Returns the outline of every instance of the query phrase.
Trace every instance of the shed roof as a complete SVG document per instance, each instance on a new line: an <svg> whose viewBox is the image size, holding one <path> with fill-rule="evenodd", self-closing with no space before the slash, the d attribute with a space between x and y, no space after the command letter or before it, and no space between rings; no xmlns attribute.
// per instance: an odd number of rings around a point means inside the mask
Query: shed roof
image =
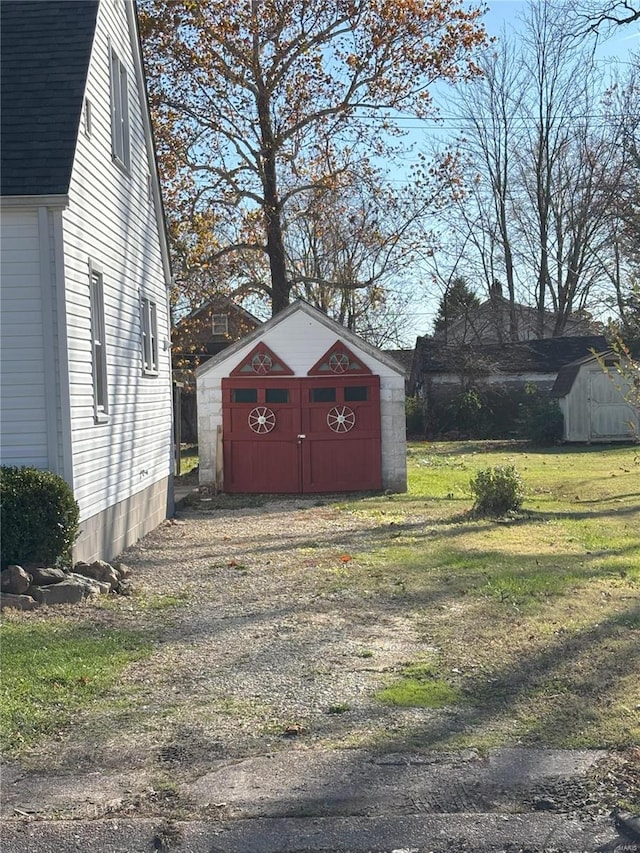
<svg viewBox="0 0 640 853"><path fill-rule="evenodd" d="M604 359L607 366L611 366L617 359L612 350L601 351L596 355L592 354L568 364L561 368L549 395L554 398L560 398L565 396L570 392L582 366L589 363L596 362L598 358Z"/></svg>
<svg viewBox="0 0 640 853"><path fill-rule="evenodd" d="M517 375L525 373L557 373L563 366L591 354L593 350L600 353L607 348L606 338L600 335L548 338L501 344L475 345L445 345L431 338L418 338L416 352L418 372L425 374L455 373L472 367L486 374Z"/></svg>
<svg viewBox="0 0 640 853"><path fill-rule="evenodd" d="M208 361L196 369L196 375L201 376L228 359L234 359L238 351L256 341L269 331L284 322L295 313L302 312L334 332L341 339L381 362L398 374L404 377L406 371L398 361L386 353L370 344L313 306L303 300L299 299L292 303L286 308L251 332L216 355L212 356Z"/></svg>
<svg viewBox="0 0 640 853"><path fill-rule="evenodd" d="M0 55L1 81L0 130L1 146L0 193L9 196L66 194L69 186L98 11L99 0L76 0L72 3L65 0L3 0L0 4L1 28Z"/></svg>

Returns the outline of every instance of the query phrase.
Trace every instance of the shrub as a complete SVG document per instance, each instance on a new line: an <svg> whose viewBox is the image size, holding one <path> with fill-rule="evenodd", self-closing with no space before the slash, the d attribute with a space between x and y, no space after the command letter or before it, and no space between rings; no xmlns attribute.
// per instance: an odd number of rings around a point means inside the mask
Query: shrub
<svg viewBox="0 0 640 853"><path fill-rule="evenodd" d="M71 563L71 550L78 533L79 508L69 485L58 475L28 467L3 466L0 470L0 521L2 532L0 548L0 560L3 566L19 563L38 563L48 565L60 564L67 565Z"/></svg>
<svg viewBox="0 0 640 853"><path fill-rule="evenodd" d="M537 446L550 446L558 443L563 439L564 425L564 419L557 401L548 399L540 394L535 386L527 385L525 399L521 404L518 425L521 436Z"/></svg>
<svg viewBox="0 0 640 853"><path fill-rule="evenodd" d="M524 499L524 491L522 481L519 474L513 466L496 466L492 468L480 470L470 482L471 491L475 498L474 510L477 514L497 517L509 512L515 512L519 510Z"/></svg>
<svg viewBox="0 0 640 853"><path fill-rule="evenodd" d="M406 430L408 435L424 435L424 418L422 404L420 400L416 397L407 397L405 400Z"/></svg>

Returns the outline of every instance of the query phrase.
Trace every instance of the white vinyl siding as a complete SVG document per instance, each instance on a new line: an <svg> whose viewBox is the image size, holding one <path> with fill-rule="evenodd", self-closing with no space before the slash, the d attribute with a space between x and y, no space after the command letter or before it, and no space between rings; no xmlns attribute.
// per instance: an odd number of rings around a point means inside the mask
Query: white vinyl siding
<svg viewBox="0 0 640 853"><path fill-rule="evenodd" d="M85 95L92 103L92 138L79 134L69 194L70 204L63 214L65 255L66 303L74 488L83 521L168 478L172 470L172 433L171 400L168 303L155 207L149 204L147 177L150 167L146 149L140 101L124 4L101 3ZM87 281L87 257L95 258L103 277L104 330L108 381L108 421L95 424L92 361L91 309ZM112 167L111 64L113 50L126 74L128 93L129 171ZM148 381L141 368L141 296L155 304L157 380Z"/></svg>
<svg viewBox="0 0 640 853"><path fill-rule="evenodd" d="M0 219L0 277L2 284L2 309L0 313L0 383L2 390L2 404L0 411L1 442L0 449L2 465L27 465L45 469L49 466L44 339L44 321L39 243L40 238L37 208L28 211L3 209Z"/></svg>
<svg viewBox="0 0 640 853"><path fill-rule="evenodd" d="M127 71L125 66L112 47L110 53L111 87L112 150L114 159L128 170L130 166L129 110Z"/></svg>

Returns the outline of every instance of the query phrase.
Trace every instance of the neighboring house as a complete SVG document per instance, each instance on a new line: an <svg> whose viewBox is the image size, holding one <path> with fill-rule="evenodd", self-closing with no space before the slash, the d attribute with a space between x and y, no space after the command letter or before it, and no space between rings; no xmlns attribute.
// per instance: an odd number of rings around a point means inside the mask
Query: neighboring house
<svg viewBox="0 0 640 853"><path fill-rule="evenodd" d="M175 409L176 425L176 440L183 442L197 442L198 438L195 384L195 369L200 365L258 327L263 322L227 296L219 295L210 299L197 309L181 319L172 329L172 352L173 378L176 385Z"/></svg>
<svg viewBox="0 0 640 853"><path fill-rule="evenodd" d="M564 440L571 442L604 442L638 440L639 435L639 421L640 413L637 403L639 389L635 388L631 376L626 376L624 370L618 372L619 356L609 350L598 357L591 355L567 365L560 370L551 392L551 397L557 399L564 418Z"/></svg>
<svg viewBox="0 0 640 853"><path fill-rule="evenodd" d="M404 368L390 357L307 303L298 299L270 320L199 367L196 371L199 427L200 482L230 492L307 493L389 489L393 491L407 491Z"/></svg>
<svg viewBox="0 0 640 853"><path fill-rule="evenodd" d="M382 351L396 360L399 364L403 366L405 373L405 380L407 387L411 373L415 354L415 349L386 349Z"/></svg>
<svg viewBox="0 0 640 853"><path fill-rule="evenodd" d="M475 308L471 308L462 316L448 322L443 330L433 335L433 340L445 345L464 344L472 345L511 342L511 314L509 300L495 293L491 298ZM540 335L540 322L539 313L536 308L520 304L514 304L517 341L524 341L555 336L557 314L545 311L543 335ZM596 333L593 324L583 318L571 317L567 320L561 337L587 336Z"/></svg>
<svg viewBox="0 0 640 853"><path fill-rule="evenodd" d="M229 297L223 295L219 295L207 301L198 308L179 320L172 329L172 356L174 379L195 387L195 377L193 373L196 367L255 329L261 324L260 320Z"/></svg>
<svg viewBox="0 0 640 853"><path fill-rule="evenodd" d="M523 392L527 386L535 386L541 393L549 395L559 371L566 365L595 351L600 353L607 348L606 339L600 335L572 337L548 338L512 343L476 345L444 345L433 338L418 338L408 393L419 398L427 415L439 405L448 403L463 391L485 388L504 393Z"/></svg>
<svg viewBox="0 0 640 853"><path fill-rule="evenodd" d="M1 174L2 189L1 463L33 466L59 473L72 487L80 508L81 534L74 550L75 559L111 558L163 520L172 509L172 423L168 291L171 275L135 10L130 0L39 0L35 2L4 0L0 3L2 35Z"/></svg>

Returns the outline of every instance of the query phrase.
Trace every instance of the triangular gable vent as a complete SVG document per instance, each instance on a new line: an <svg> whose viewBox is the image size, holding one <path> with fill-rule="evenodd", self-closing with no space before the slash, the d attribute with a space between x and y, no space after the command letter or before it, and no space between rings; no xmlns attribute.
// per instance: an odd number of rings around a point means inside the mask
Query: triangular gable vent
<svg viewBox="0 0 640 853"><path fill-rule="evenodd" d="M346 347L342 341L338 340L316 363L308 372L308 376L328 376L358 374L370 374L373 372L369 368L365 366L361 359L357 357Z"/></svg>
<svg viewBox="0 0 640 853"><path fill-rule="evenodd" d="M293 371L268 347L264 343L260 343L254 347L238 366L232 370L230 375L235 376L245 376L249 377L262 376L278 376L293 375Z"/></svg>

